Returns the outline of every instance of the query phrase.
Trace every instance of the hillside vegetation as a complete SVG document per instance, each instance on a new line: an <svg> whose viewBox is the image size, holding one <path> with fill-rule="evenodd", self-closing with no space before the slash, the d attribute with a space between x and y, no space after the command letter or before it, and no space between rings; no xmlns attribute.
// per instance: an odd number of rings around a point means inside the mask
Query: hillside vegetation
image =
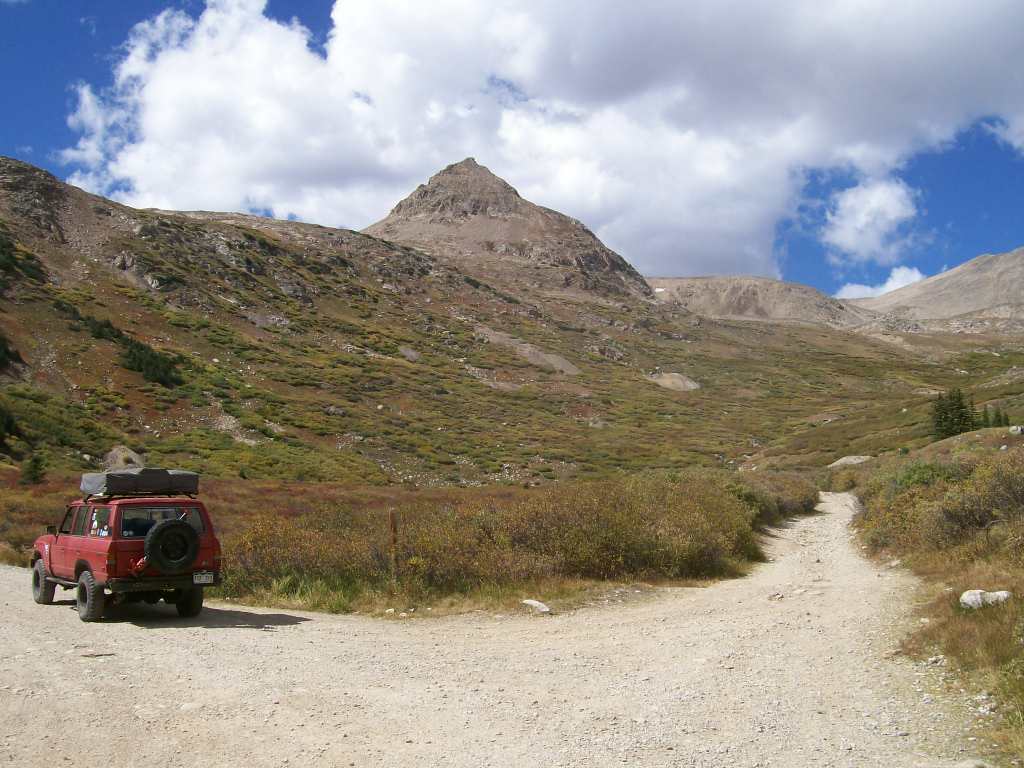
<svg viewBox="0 0 1024 768"><path fill-rule="evenodd" d="M1000 738L1014 754L1024 754L1024 611L1021 601L1024 591L1024 446L992 451L1006 433L1002 430L986 430L981 433L954 438L931 448L928 452L895 460L875 469L844 473L839 480L843 485L858 481L865 508L858 521L860 535L873 552L887 557L896 556L935 585L935 597L925 612L929 622L908 641L909 650L924 655L939 651L971 675L978 686L996 692L1002 702ZM1011 590L1015 599L974 611L960 607L959 596L968 589Z"/></svg>
<svg viewBox="0 0 1024 768"><path fill-rule="evenodd" d="M548 483L555 480L598 478L616 471L740 466L821 467L848 453L874 453L928 441L930 393L957 386L1016 411L1024 391L1024 347L1014 338L994 336L865 335L825 327L708 320L677 304L647 299L629 265L606 248L592 261L584 257L597 240L577 222L513 198L507 222L540 227L583 249L578 258L560 261L554 246L518 247L486 240L468 261L439 240L430 247L400 245L355 232L237 214L145 212L86 194L27 164L0 158L0 364L0 410L12 425L2 452L12 464L40 451L53 471L88 471L113 444L125 443L155 463L197 470L208 476L415 486ZM476 233L473 213L515 194L492 177L480 190L468 182L416 200ZM672 380L675 373L700 385L685 393L658 385ZM420 208L399 211L415 225Z"/></svg>

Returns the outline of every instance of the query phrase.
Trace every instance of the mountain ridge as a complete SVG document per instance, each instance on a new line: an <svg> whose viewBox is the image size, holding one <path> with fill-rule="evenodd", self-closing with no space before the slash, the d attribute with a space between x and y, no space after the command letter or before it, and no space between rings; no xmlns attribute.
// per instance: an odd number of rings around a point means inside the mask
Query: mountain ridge
<svg viewBox="0 0 1024 768"><path fill-rule="evenodd" d="M1024 247L998 254L983 254L946 271L878 297L854 300L853 304L877 312L888 313L918 321L963 321L971 318L999 320L1024 320Z"/></svg>
<svg viewBox="0 0 1024 768"><path fill-rule="evenodd" d="M809 286L762 277L748 276L702 276L685 278L647 278L659 300L676 302L695 314L723 319L777 322L794 322L838 328L854 327L870 319L873 313L860 310L846 302L827 295Z"/></svg>

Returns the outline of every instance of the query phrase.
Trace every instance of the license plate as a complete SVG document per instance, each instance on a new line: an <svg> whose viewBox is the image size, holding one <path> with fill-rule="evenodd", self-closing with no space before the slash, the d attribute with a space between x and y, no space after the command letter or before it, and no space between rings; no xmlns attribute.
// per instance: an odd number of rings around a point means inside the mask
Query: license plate
<svg viewBox="0 0 1024 768"><path fill-rule="evenodd" d="M214 574L211 572L197 572L193 574L193 584L214 584Z"/></svg>

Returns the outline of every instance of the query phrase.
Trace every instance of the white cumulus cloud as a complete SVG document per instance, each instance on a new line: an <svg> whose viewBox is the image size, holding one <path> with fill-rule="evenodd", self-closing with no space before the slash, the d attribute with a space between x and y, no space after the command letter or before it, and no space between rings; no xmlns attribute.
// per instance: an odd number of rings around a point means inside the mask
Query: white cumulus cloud
<svg viewBox="0 0 1024 768"><path fill-rule="evenodd" d="M904 287L925 279L926 275L916 268L903 266L899 266L892 269L887 280L877 285L868 285L852 283L847 283L835 294L837 299L852 299L876 297Z"/></svg>
<svg viewBox="0 0 1024 768"><path fill-rule="evenodd" d="M917 213L914 190L898 179L869 180L835 194L822 233L822 242L838 251L838 259L856 262L877 262L883 264L891 264L899 261L908 239L902 229Z"/></svg>
<svg viewBox="0 0 1024 768"><path fill-rule="evenodd" d="M82 84L71 124L82 137L64 156L74 164L71 181L140 206L263 210L325 224L362 227L384 216L393 204L442 166L473 155L534 201L578 217L647 274L780 273L773 245L778 222L794 213L809 169L839 169L863 180L866 189L893 193L887 204L861 205L875 219L857 222L855 200L838 200L823 235L844 260L892 262L897 256L892 234L911 221L914 197L893 176L910 155L948 142L976 120L998 116L1004 138L1011 142L1024 107L1024 91L1006 72L1024 45L1024 10L1013 0L930 2L923 0L822 3L805 0L664 3L660 0L492 0L338 0L326 46L315 45L302 25L268 18L264 0L210 0L197 16L171 9L137 26L121 51L109 89Z"/></svg>

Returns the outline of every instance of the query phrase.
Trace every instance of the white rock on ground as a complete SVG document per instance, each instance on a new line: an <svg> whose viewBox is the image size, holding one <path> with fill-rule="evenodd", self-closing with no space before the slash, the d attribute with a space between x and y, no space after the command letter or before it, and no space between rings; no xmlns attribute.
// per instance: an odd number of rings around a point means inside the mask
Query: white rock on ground
<svg viewBox="0 0 1024 768"><path fill-rule="evenodd" d="M544 614L550 614L551 610L547 605L539 601L532 599L526 599L521 601L523 605L525 605L535 610L536 612Z"/></svg>
<svg viewBox="0 0 1024 768"><path fill-rule="evenodd" d="M972 609L978 609L984 606L999 604L1007 601L1012 598L1012 593L1004 590L1000 591L988 592L976 589L965 591L960 597L960 605L965 608Z"/></svg>
<svg viewBox="0 0 1024 768"><path fill-rule="evenodd" d="M874 457L870 456L850 455L840 458L829 465L829 468L836 468L840 467L860 464L870 460Z"/></svg>
<svg viewBox="0 0 1024 768"><path fill-rule="evenodd" d="M649 381L663 388L679 392L686 392L700 389L700 384L694 380L682 374L671 372L658 372L644 377Z"/></svg>

